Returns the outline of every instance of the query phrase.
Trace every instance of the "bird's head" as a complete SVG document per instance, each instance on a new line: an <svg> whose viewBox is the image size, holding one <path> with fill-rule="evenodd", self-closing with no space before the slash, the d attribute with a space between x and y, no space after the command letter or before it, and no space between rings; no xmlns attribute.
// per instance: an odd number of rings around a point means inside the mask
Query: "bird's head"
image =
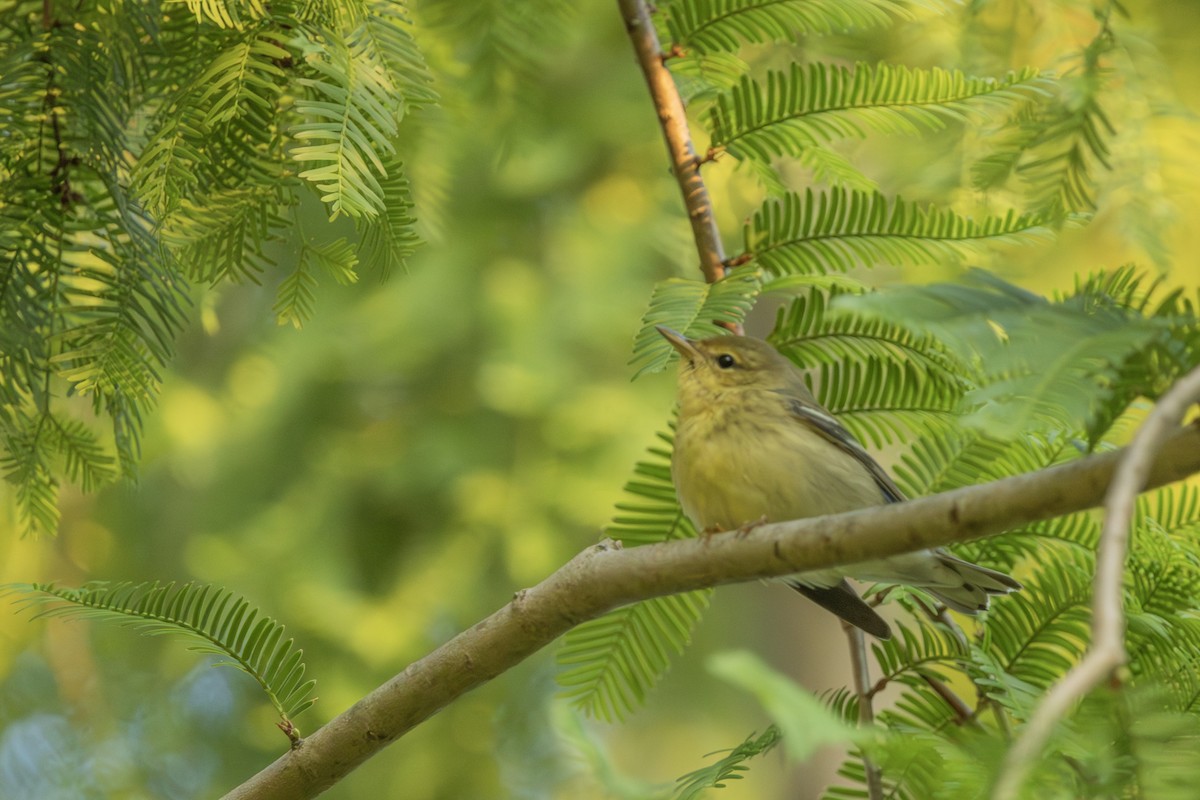
<svg viewBox="0 0 1200 800"><path fill-rule="evenodd" d="M658 330L680 354L679 398L684 410L693 401L705 402L732 393L750 390L785 392L807 391L801 374L791 362L768 343L760 339L743 336L719 336L702 340L693 340L665 326L658 326Z"/></svg>

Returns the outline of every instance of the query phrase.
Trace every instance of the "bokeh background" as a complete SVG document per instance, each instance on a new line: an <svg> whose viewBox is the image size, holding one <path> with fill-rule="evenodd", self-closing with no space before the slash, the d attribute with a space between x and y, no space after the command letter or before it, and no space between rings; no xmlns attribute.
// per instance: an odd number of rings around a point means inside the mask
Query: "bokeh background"
<svg viewBox="0 0 1200 800"><path fill-rule="evenodd" d="M18 539L10 502L0 513L0 581L199 580L235 589L288 627L304 650L321 699L296 722L309 731L596 540L635 461L669 418L674 386L669 374L630 379L631 342L654 282L673 275L695 276L693 247L651 105L614 3L427 1L415 4L416 36L428 55L443 102L409 124L409 153L425 245L404 273L347 287L322 285L315 319L301 331L276 326L271 309L281 270L263 283L197 291L193 317L147 429L140 481L91 495L65 491L61 530L53 539ZM815 691L848 682L848 657L833 619L779 586L721 588L689 651L641 710L619 726L585 719L557 699L550 649L455 703L331 790L329 798L638 798L655 796L680 776L769 722L753 699L705 671L707 654L744 646ZM187 652L176 640L140 637L118 626L30 619L0 610L0 798L199 798L219 795L275 758L287 745L250 678ZM999 251L974 261L1038 292L1069 288L1075 274L1136 261L1178 285L1200 286L1197 183L1200 3L1135 0L1116 24L1127 65L1122 106L1108 109L1119 131L1094 224L1044 247ZM802 58L956 67L984 75L1027 64L1051 69L1095 34L1092 2L967 2L945 17L928 14L885 30L813 39L797 45ZM854 140L843 150L887 192L977 208L981 199L965 187L972 131L954 127L935 137ZM729 798L815 798L839 759L831 752L799 768L772 754L718 796ZM760 182L726 158L705 172L726 239L736 253L741 221L764 197ZM963 268L949 264L917 271L881 266L861 276L878 285L948 279ZM748 327L765 334L773 316L765 300ZM784 170L794 187L809 180L803 168ZM778 57L752 47L750 59Z"/></svg>

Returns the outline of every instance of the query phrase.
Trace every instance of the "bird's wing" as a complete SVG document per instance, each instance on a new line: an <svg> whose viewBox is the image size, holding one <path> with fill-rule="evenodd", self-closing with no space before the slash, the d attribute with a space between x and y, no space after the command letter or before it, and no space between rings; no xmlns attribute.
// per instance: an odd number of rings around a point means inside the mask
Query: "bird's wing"
<svg viewBox="0 0 1200 800"><path fill-rule="evenodd" d="M872 477L889 502L899 502L906 499L903 493L888 474L872 457L843 425L839 423L830 413L818 406L794 398L789 401L790 410L797 419L844 452L850 455L862 465Z"/></svg>

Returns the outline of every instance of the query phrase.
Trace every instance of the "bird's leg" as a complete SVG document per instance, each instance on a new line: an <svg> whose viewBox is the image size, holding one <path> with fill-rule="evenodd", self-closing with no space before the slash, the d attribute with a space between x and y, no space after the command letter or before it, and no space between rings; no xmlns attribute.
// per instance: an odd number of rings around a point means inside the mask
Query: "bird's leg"
<svg viewBox="0 0 1200 800"><path fill-rule="evenodd" d="M718 525L711 525L706 527L700 532L700 536L702 543L707 544L714 535L724 532L724 529Z"/></svg>
<svg viewBox="0 0 1200 800"><path fill-rule="evenodd" d="M742 539L755 529L767 523L769 518L764 514L756 520L745 523L736 529L735 536Z"/></svg>

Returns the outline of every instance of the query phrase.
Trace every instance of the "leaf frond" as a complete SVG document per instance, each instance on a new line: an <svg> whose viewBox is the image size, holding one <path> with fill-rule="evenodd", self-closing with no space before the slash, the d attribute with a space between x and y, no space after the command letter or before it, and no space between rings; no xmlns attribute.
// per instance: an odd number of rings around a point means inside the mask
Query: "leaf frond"
<svg viewBox="0 0 1200 800"><path fill-rule="evenodd" d="M581 624L567 633L555 658L562 669L556 678L570 702L590 715L609 720L620 720L644 703L647 694L669 668L671 654L681 654L690 642L691 632L708 606L711 589L643 601ZM664 433L658 436L669 448L652 447L643 461L638 462L624 490L629 499L616 504L617 512L605 533L628 547L695 536L695 530L678 504L670 475L671 435Z"/></svg>
<svg viewBox="0 0 1200 800"><path fill-rule="evenodd" d="M790 193L780 199L768 199L744 226L744 253L772 274L819 274L887 263L902 265L921 265L957 261L994 247L1050 241L1057 220L1045 214L1009 214L973 219L936 206L913 203L883 195L844 190L815 191L809 188L804 195Z"/></svg>
<svg viewBox="0 0 1200 800"><path fill-rule="evenodd" d="M657 331L655 326L664 325L693 338L706 338L728 332L717 323L741 324L762 288L762 273L751 267L741 267L729 271L723 278L713 283L671 277L656 284L634 344L634 351L630 363L638 366L635 378L645 373L661 371L669 363L675 351Z"/></svg>
<svg viewBox="0 0 1200 800"><path fill-rule="evenodd" d="M915 433L942 430L952 419L964 389L956 378L921 370L912 363L869 357L861 361L821 364L815 377L809 374L810 387L821 404L833 412L852 434L876 448L897 440L904 441Z"/></svg>
<svg viewBox="0 0 1200 800"><path fill-rule="evenodd" d="M998 79L970 77L959 71L910 69L904 66L859 64L852 69L819 62L807 65L794 64L789 72L773 71L762 81L744 76L732 90L718 96L708 118L713 145L739 157L769 161L773 156L796 156L808 146L847 137L864 138L868 130L888 134L908 134L940 130L950 122L964 123L1046 94L1051 80L1034 68L1016 71Z"/></svg>
<svg viewBox="0 0 1200 800"><path fill-rule="evenodd" d="M415 230L417 220L412 212L414 206L408 181L402 164L396 160L387 164L387 174L380 183L383 192L384 212L376 218L359 217L354 222L361 235L359 258L368 268L375 270L385 279L395 270L404 268L407 258L413 254L422 242Z"/></svg>
<svg viewBox="0 0 1200 800"><path fill-rule="evenodd" d="M712 788L725 788L726 781L739 780L747 769L745 762L753 758L766 754L775 748L781 742L781 733L773 724L760 734L752 733L743 742L732 749L724 756L709 766L689 772L677 779L677 800L695 800L703 795L706 790Z"/></svg>
<svg viewBox="0 0 1200 800"><path fill-rule="evenodd" d="M913 4L899 0L673 0L662 8L668 40L688 51L707 52L734 52L747 43L790 42L804 35L820 35L888 26L898 20L914 19Z"/></svg>
<svg viewBox="0 0 1200 800"><path fill-rule="evenodd" d="M293 638L284 639L284 626L263 615L246 600L229 590L209 585L190 583L91 582L77 589L42 583L7 585L4 593L17 595L20 608L35 611L35 617L92 618L123 622L149 635L176 635L190 642L189 650L223 657L217 665L230 665L250 675L261 687L283 720L290 720L316 702L311 696L316 681L304 679L306 668L302 661L302 651L295 647Z"/></svg>
<svg viewBox="0 0 1200 800"><path fill-rule="evenodd" d="M291 127L291 134L299 144L290 151L292 159L303 164L316 163L299 174L314 186L329 209L332 220L344 213L352 217L375 217L386 210L382 181L388 176L384 161L394 156L399 107L387 75L372 57L365 40L331 43L310 57L309 65L317 76L299 81L309 92L296 101L296 110L306 120Z"/></svg>

